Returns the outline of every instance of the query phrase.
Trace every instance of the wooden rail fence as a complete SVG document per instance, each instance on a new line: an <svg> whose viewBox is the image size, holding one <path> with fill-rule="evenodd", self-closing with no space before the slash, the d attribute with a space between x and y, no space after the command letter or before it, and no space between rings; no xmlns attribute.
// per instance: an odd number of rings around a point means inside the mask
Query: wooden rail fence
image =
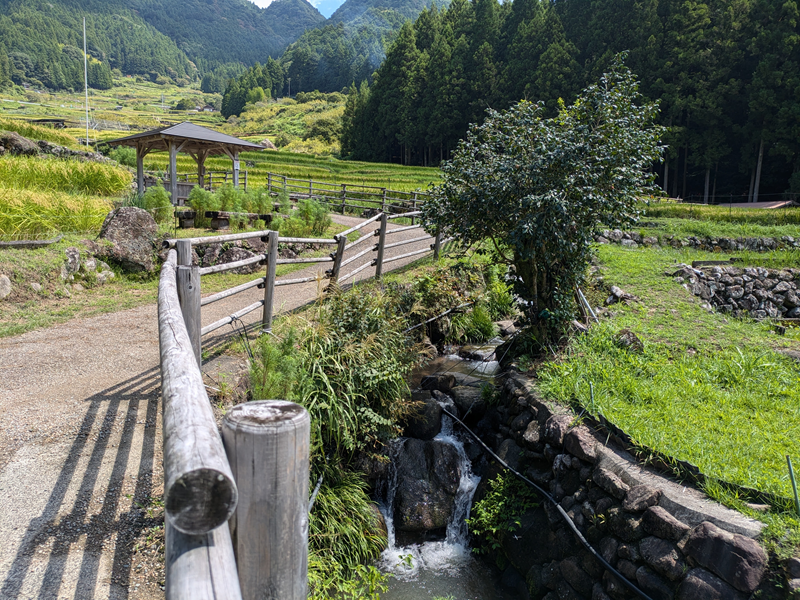
<svg viewBox="0 0 800 600"><path fill-rule="evenodd" d="M294 199L310 198L328 204L331 208L344 214L346 209L369 210L394 213L414 211L428 198L428 194L420 191L404 192L381 187L352 184L337 184L290 178L272 173L267 173L267 188L270 193L285 191Z"/></svg>
<svg viewBox="0 0 800 600"><path fill-rule="evenodd" d="M166 600L305 600L307 593L308 490L310 429L308 411L293 403L279 400L249 402L233 408L225 417L220 436L201 375L201 337L255 310L262 309L261 327L271 331L275 287L315 281L316 277L276 279L277 264L331 263L325 275L332 282L343 282L372 266L380 278L384 264L433 252L438 259L443 242L440 235L425 235L387 244L387 237L402 231L421 229L421 225L388 229L389 220L419 215L416 211L392 215L382 212L329 239L281 237L275 230L165 241L169 252L160 274L158 301L159 337L162 381L165 493L166 569ZM267 252L244 260L202 268L192 265L192 246L257 238L267 242ZM255 263L265 264L265 276L201 299L201 276ZM263 285L265 298L202 328L201 307ZM331 255L314 258L278 259L278 243L320 243L335 247ZM431 246L385 259L384 250L433 239ZM380 227L348 244L347 236L378 222ZM376 257L342 276L341 269L374 252Z"/></svg>

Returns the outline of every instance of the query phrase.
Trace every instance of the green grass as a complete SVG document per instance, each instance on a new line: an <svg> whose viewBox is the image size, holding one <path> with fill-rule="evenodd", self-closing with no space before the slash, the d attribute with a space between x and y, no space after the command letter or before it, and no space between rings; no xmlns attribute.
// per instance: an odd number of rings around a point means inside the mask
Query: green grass
<svg viewBox="0 0 800 600"><path fill-rule="evenodd" d="M661 217L653 219L644 219L646 226L637 230L644 236L658 236L671 235L681 238L692 236L703 238L711 237L746 238L773 238L778 239L787 236L797 239L800 235L800 224L765 224L750 222L734 222L690 219L671 217Z"/></svg>
<svg viewBox="0 0 800 600"><path fill-rule="evenodd" d="M645 219L652 217L675 218L738 224L769 225L800 225L800 207L791 207L778 209L748 208L730 208L724 204L718 205L701 205L661 200L663 201L653 201L643 208Z"/></svg>
<svg viewBox="0 0 800 600"><path fill-rule="evenodd" d="M614 306L615 318L592 328L588 335L573 338L559 360L546 365L539 373L541 390L549 397L575 403L592 414L602 414L640 443L670 456L693 463L708 476L790 498L791 491L785 464L785 454L799 457L795 433L800 425L800 382L797 365L776 350L783 348L800 348L800 329L790 329L786 337L777 336L769 325L703 311L698 300L667 276L676 263L714 257L707 253L671 250L626 250L612 245L598 248L606 285L617 285L641 300L628 307ZM644 341L644 352L635 354L616 345L614 334L627 327ZM797 263L785 257L783 262ZM780 266L777 258L771 266Z"/></svg>
<svg viewBox="0 0 800 600"><path fill-rule="evenodd" d="M112 207L112 202L105 198L60 192L12 189L0 184L0 238L7 239L34 238L46 237L59 232L93 232L99 230L106 215Z"/></svg>

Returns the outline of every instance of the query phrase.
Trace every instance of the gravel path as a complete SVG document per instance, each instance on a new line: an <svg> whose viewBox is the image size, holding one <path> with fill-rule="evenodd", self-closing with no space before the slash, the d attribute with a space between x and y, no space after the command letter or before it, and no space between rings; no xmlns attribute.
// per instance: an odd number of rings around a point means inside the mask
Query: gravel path
<svg viewBox="0 0 800 600"><path fill-rule="evenodd" d="M133 545L156 522L144 507L162 492L160 404L156 307L152 305L70 322L0 341L0 372L3 376L0 397L0 544L0 599L92 599L155 598L162 596L157 586L139 586L142 566L134 560ZM275 313L292 310L317 298L319 284L313 283L276 288ZM204 326L264 297L263 291L255 289L203 308L202 321ZM428 247L430 240L387 250L386 258ZM227 326L204 338L204 347L221 341L232 329ZM307 277L330 267L324 263L293 273L289 278ZM387 243L421 236L420 229L389 236ZM362 219L334 215L334 220L351 227ZM418 257L386 264L385 271L400 268ZM369 255L343 268L344 275L373 257ZM245 317L244 322L255 323L260 319L260 310ZM356 276L357 281L375 274L369 267ZM368 240L348 254L367 248Z"/></svg>

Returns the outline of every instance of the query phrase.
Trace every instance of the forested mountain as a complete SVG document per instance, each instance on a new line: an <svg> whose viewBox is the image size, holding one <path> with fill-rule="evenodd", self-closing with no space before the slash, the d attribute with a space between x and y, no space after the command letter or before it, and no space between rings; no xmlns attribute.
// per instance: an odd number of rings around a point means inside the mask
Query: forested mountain
<svg viewBox="0 0 800 600"><path fill-rule="evenodd" d="M289 46L280 60L292 82L292 90L297 92L316 90L327 92L340 91L354 82L359 82L369 78L385 58L385 50L404 22L417 17L423 9L432 5L434 0L346 0L333 14L323 27L306 31L298 40ZM447 5L449 0L439 0L438 5Z"/></svg>
<svg viewBox="0 0 800 600"><path fill-rule="evenodd" d="M324 21L323 17L306 0L277 0L264 10L245 0L43 0L0 0L0 86L12 79L16 83L28 82L53 89L78 88L83 85L82 20L86 16L88 51L91 58L89 81L93 87L111 87L111 69L118 69L124 74L144 75L154 79L159 76L188 81L221 65L220 76L237 75L241 71L230 64L251 65L272 55L279 56L285 47L306 29Z"/></svg>
<svg viewBox="0 0 800 600"><path fill-rule="evenodd" d="M471 122L481 121L487 107L502 109L521 99L543 100L552 114L560 97L569 102L583 86L597 79L617 52L628 50L627 64L638 74L645 97L660 100L662 124L669 126L667 164L657 167L661 182L674 196L695 193L714 195L765 193L800 192L800 40L798 0L637 0L515 0L501 5L495 0L454 0L447 10L427 10L401 29L377 75L375 85L350 89L343 130L342 151L357 159L434 165L448 156Z"/></svg>
<svg viewBox="0 0 800 600"><path fill-rule="evenodd" d="M223 63L238 62L249 65L265 61L268 56L278 57L290 42L296 40L305 30L323 22L324 18L307 0L275 0L264 10L246 0L131 0L124 3L133 6L145 20L171 39L204 71Z"/></svg>

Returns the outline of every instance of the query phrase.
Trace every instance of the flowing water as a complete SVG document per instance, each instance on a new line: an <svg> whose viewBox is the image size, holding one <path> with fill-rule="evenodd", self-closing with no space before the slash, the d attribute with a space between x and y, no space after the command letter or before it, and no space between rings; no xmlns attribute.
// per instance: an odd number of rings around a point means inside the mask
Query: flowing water
<svg viewBox="0 0 800 600"><path fill-rule="evenodd" d="M467 527L465 521L469 515L473 495L480 479L472 473L471 465L458 434L453 432L453 420L443 415L442 432L434 438L455 446L459 456L461 476L453 514L447 526L445 539L406 546L396 546L393 519L393 508L396 480L387 481L386 499L380 507L386 521L389 541L388 547L381 556L380 567L383 572L391 574L388 584L389 591L381 595L382 600L430 600L437 598L456 600L515 600L519 597L500 588L497 572L476 558L469 548ZM468 362L457 358L444 357L462 363Z"/></svg>

